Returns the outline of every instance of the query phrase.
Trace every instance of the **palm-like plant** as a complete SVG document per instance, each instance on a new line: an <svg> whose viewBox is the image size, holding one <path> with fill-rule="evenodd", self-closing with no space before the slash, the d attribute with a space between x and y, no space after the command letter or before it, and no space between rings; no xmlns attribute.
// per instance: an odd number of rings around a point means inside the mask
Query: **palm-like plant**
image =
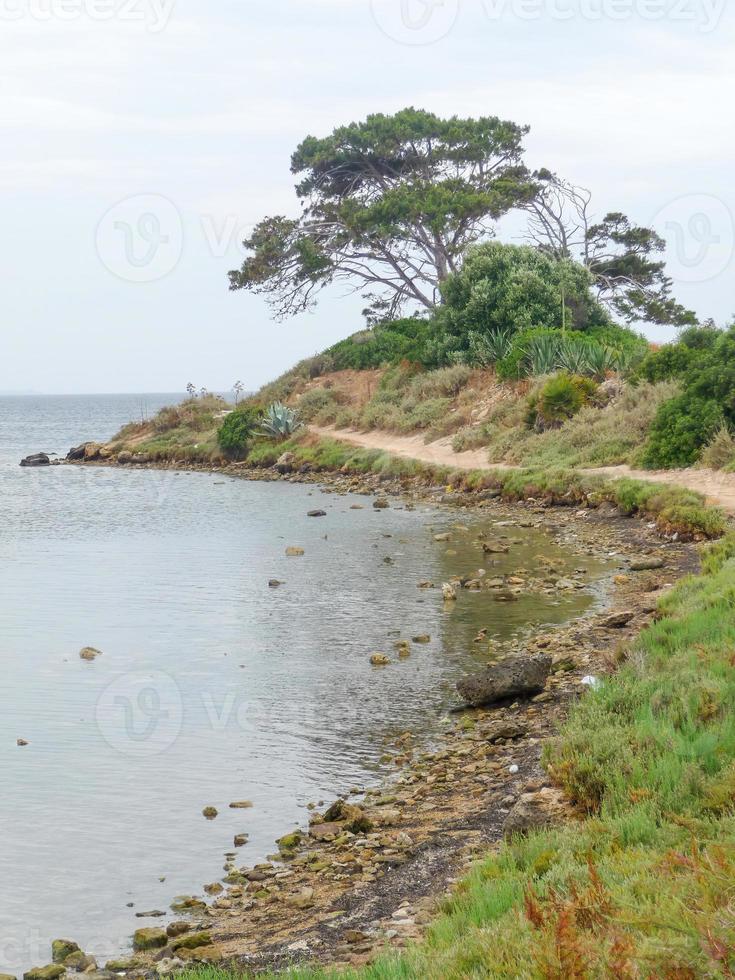
<svg viewBox="0 0 735 980"><path fill-rule="evenodd" d="M267 408L261 427L267 434L279 439L286 439L295 433L303 424L294 410L280 402L274 402Z"/></svg>

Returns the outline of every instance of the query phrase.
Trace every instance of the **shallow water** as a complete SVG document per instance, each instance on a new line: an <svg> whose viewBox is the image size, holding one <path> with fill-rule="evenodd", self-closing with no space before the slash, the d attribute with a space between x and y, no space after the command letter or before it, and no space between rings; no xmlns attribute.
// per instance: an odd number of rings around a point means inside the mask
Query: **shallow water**
<svg viewBox="0 0 735 980"><path fill-rule="evenodd" d="M125 947L139 911L166 910L176 894L193 894L222 874L223 857L237 832L251 835L239 862L254 862L273 850L273 840L305 817L305 804L379 779L385 735L410 728L429 735L453 701L453 683L463 670L487 656L487 649L470 642L481 626L504 639L536 622L560 622L590 606L603 567L592 559L562 551L543 531L494 528L516 540L509 555L483 556L476 536L492 522L461 516L469 531L455 531L449 544L434 542L434 534L456 524L456 514L427 508L375 511L369 498L332 496L310 486L246 482L216 475L67 467L21 470L19 457L40 450L63 452L84 438L107 437L145 401L152 412L170 396L90 397L77 399L0 399L0 596L0 663L3 669L0 735L0 973L48 962L51 938L70 937L102 958ZM443 604L439 590L419 591L415 585L484 566L490 575L537 567L539 555L564 558L565 568L588 568L590 588L561 598L529 596L507 605L464 591L457 603ZM430 633L433 642L384 670L370 667L369 656L417 633ZM88 644L104 652L94 664L80 661L78 650ZM304 558L286 558L288 544L306 548ZM308 519L305 512L318 506L328 512L325 519ZM252 800L249 810L230 810L229 801ZM208 804L220 810L212 823L201 816ZM279 590L267 587L271 577L285 581Z"/></svg>

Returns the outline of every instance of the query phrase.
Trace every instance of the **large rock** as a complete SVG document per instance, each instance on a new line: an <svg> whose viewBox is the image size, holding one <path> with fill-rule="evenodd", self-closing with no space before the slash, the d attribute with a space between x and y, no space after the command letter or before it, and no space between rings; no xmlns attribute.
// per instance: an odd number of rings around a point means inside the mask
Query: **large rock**
<svg viewBox="0 0 735 980"><path fill-rule="evenodd" d="M76 952L80 951L79 945L71 940L61 939L52 940L52 959L54 963L59 964L64 962L67 957Z"/></svg>
<svg viewBox="0 0 735 980"><path fill-rule="evenodd" d="M135 931L133 938L133 945L135 950L147 950L166 947L169 938L163 929L153 928L142 928Z"/></svg>
<svg viewBox="0 0 735 980"><path fill-rule="evenodd" d="M278 459L274 465L274 469L281 474L288 474L293 471L296 460L295 454L291 452L284 452Z"/></svg>
<svg viewBox="0 0 735 980"><path fill-rule="evenodd" d="M71 462L86 461L92 461L100 458L102 448L101 444L94 442L86 442L77 447L73 447L68 453L66 459Z"/></svg>
<svg viewBox="0 0 735 980"><path fill-rule="evenodd" d="M524 793L513 807L504 822L503 831L505 836L509 837L515 834L524 834L560 823L571 815L571 808L558 790L547 787L538 792Z"/></svg>
<svg viewBox="0 0 735 980"><path fill-rule="evenodd" d="M20 467L34 467L49 466L51 463L50 457L45 453L37 453L29 456L21 460Z"/></svg>
<svg viewBox="0 0 735 980"><path fill-rule="evenodd" d="M36 967L23 974L24 980L58 980L59 977L63 976L66 971L64 966L59 964L55 964L42 967Z"/></svg>
<svg viewBox="0 0 735 980"><path fill-rule="evenodd" d="M474 707L494 703L510 697L537 694L544 690L552 665L552 657L547 655L508 658L458 682L457 690L466 703Z"/></svg>

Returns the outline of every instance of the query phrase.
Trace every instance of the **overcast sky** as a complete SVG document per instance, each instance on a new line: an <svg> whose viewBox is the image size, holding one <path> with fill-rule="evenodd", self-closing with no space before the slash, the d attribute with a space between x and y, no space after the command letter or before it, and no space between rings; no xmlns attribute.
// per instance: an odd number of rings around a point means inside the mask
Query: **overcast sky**
<svg viewBox="0 0 735 980"><path fill-rule="evenodd" d="M296 212L289 154L306 134L323 135L339 124L412 105L444 114L492 114L530 125L527 163L546 166L591 189L596 211L623 210L666 235L678 299L724 324L735 311L733 224L735 2L711 0L260 0L0 0L0 262L2 269L0 389L52 392L183 391L187 382L223 391L239 378L251 389L308 355L360 328L360 298L325 295L314 314L276 324L262 299L227 290L227 270L240 263L239 240L264 214Z"/></svg>

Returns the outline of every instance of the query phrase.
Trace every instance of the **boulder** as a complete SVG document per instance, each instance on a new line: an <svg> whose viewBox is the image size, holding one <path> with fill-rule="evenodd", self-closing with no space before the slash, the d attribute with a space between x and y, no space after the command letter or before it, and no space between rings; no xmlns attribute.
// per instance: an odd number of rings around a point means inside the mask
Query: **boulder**
<svg viewBox="0 0 735 980"><path fill-rule="evenodd" d="M165 947L168 942L168 937L165 930L156 928L142 928L135 931L133 938L133 945L135 950L148 950Z"/></svg>
<svg viewBox="0 0 735 980"><path fill-rule="evenodd" d="M664 567L664 562L662 558L653 556L641 556L632 558L629 564L630 570L635 572L660 569Z"/></svg>
<svg viewBox="0 0 735 980"><path fill-rule="evenodd" d="M49 466L51 463L50 457L44 453L39 453L28 456L21 460L20 467L34 467Z"/></svg>
<svg viewBox="0 0 735 980"><path fill-rule="evenodd" d="M175 951L182 949L196 949L211 945L212 943L211 935L207 932L198 932L194 933L188 933L175 939L171 943L171 948Z"/></svg>
<svg viewBox="0 0 735 980"><path fill-rule="evenodd" d="M23 980L56 980L65 974L66 970L64 966L60 964L53 964L42 967L36 967L23 974Z"/></svg>
<svg viewBox="0 0 735 980"><path fill-rule="evenodd" d="M64 939L57 939L52 941L52 959L53 963L60 964L64 962L66 958L73 953L80 952L80 948L78 944L72 941Z"/></svg>
<svg viewBox="0 0 735 980"><path fill-rule="evenodd" d="M601 626L608 629L621 629L628 625L635 617L635 612L630 610L624 610L609 615L601 622Z"/></svg>
<svg viewBox="0 0 735 980"><path fill-rule="evenodd" d="M284 452L278 459L274 465L274 469L279 473L284 475L292 472L296 461L296 457L294 453L290 452Z"/></svg>
<svg viewBox="0 0 735 980"><path fill-rule="evenodd" d="M457 684L457 690L468 705L476 707L497 702L510 697L538 694L544 690L552 665L552 657L548 655L510 657L496 664L487 666L483 671L460 680Z"/></svg>
<svg viewBox="0 0 735 980"><path fill-rule="evenodd" d="M121 451L117 456L117 463L120 465L127 465L133 462L133 454L128 451Z"/></svg>
<svg viewBox="0 0 735 980"><path fill-rule="evenodd" d="M523 794L513 807L504 822L503 833L507 837L517 834L523 834L548 827L561 822L570 815L571 808L564 800L560 791L546 787L537 792Z"/></svg>

